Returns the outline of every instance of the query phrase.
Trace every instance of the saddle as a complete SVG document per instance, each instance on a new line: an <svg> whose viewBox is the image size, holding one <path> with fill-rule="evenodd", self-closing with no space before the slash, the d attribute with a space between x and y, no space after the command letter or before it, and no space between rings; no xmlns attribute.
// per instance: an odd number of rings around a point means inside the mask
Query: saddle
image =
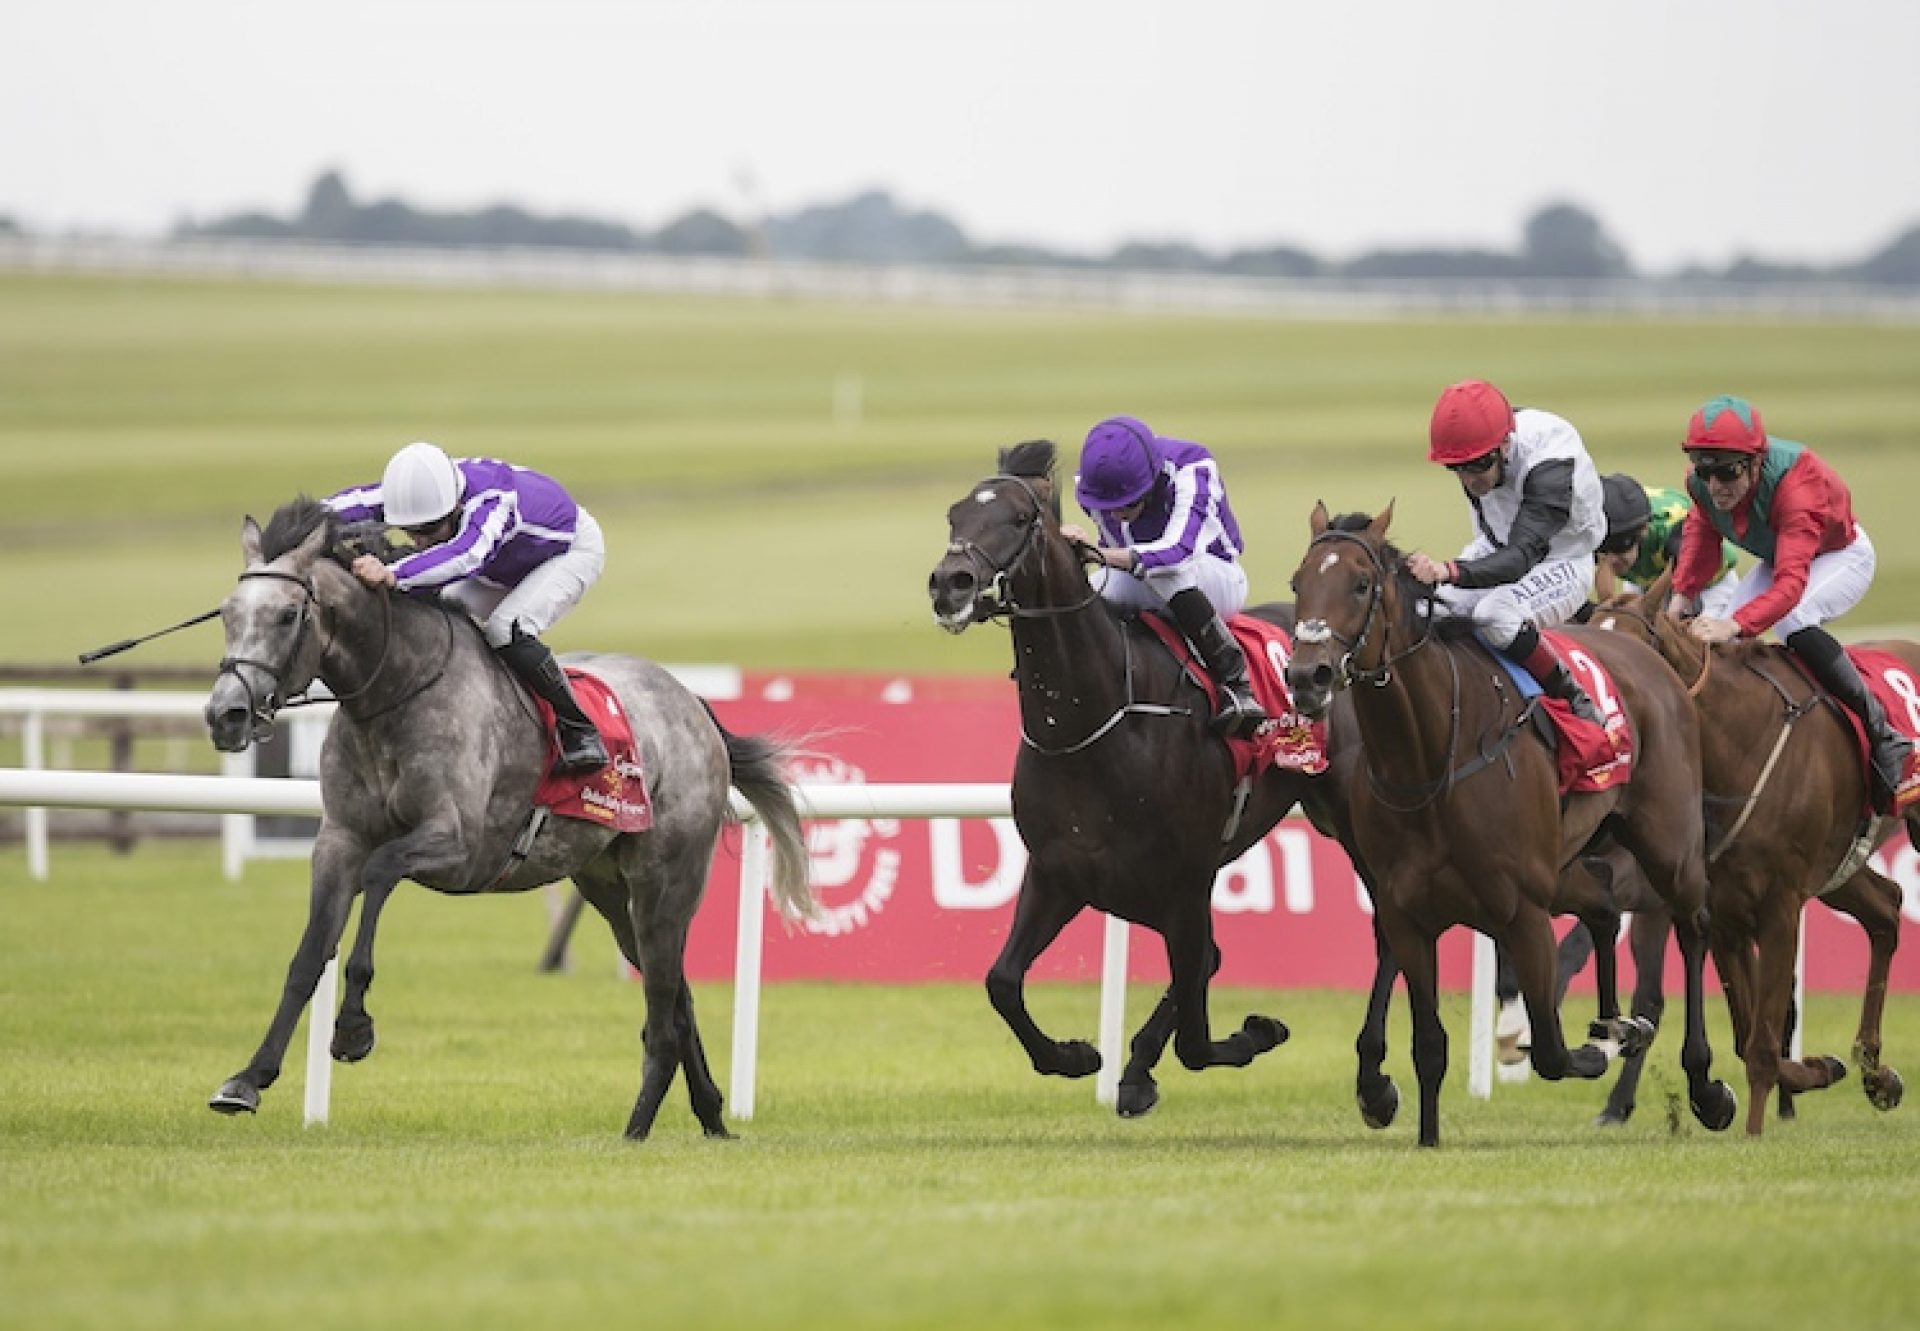
<svg viewBox="0 0 1920 1331"><path fill-rule="evenodd" d="M1532 699L1543 739L1555 750L1558 773L1558 789L1561 796L1607 790L1622 784L1631 774L1637 751L1630 721L1620 703L1613 682L1602 665L1564 635L1549 631L1541 633L1606 718L1604 727L1578 718L1566 702L1545 694L1531 674L1491 648L1489 653L1507 672L1523 698Z"/></svg>
<svg viewBox="0 0 1920 1331"><path fill-rule="evenodd" d="M1234 759L1236 782L1276 768L1316 775L1328 768L1326 723L1305 718L1295 711L1283 675L1292 650L1292 637L1278 625L1247 615L1237 614L1224 617L1247 659L1249 682L1269 718L1250 738L1224 740ZM1138 617L1168 649L1191 680L1204 692L1211 707L1217 705L1219 689L1178 629L1162 615L1146 611Z"/></svg>
<svg viewBox="0 0 1920 1331"><path fill-rule="evenodd" d="M1884 711L1890 726L1916 743L1909 753L1888 814L1903 816L1920 798L1920 709L1920 685L1906 661L1890 653L1867 648L1849 646L1844 649L1864 682ZM1844 720L1851 734L1869 792L1874 785L1867 768L1870 744L1864 725L1851 709L1831 699L1833 710ZM1781 647L1780 653L1827 698L1824 688L1796 652Z"/></svg>
<svg viewBox="0 0 1920 1331"><path fill-rule="evenodd" d="M556 775L552 767L559 753L552 706L536 696L534 702L540 713L548 745L547 771L535 793L534 803L556 816L580 819L624 833L645 831L652 826L653 814L640 757L629 719L611 687L592 674L570 667L565 670L577 701L599 730L610 754L608 765L586 775Z"/></svg>

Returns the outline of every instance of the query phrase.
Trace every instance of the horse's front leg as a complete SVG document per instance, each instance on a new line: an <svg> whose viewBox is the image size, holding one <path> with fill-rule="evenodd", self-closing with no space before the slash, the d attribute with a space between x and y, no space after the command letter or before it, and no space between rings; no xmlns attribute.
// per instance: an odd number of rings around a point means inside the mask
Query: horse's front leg
<svg viewBox="0 0 1920 1331"><path fill-rule="evenodd" d="M1025 1049L1037 1073L1075 1078L1093 1075L1102 1063L1096 1046L1086 1040L1056 1041L1045 1034L1032 1019L1024 1000L1024 981L1034 962L1084 906L1083 900L1049 881L1030 859L1024 876L1010 932L986 978L985 987L992 1006Z"/></svg>
<svg viewBox="0 0 1920 1331"><path fill-rule="evenodd" d="M1568 1077L1591 1079L1602 1075L1609 1060L1605 1052L1589 1044L1569 1050L1562 1034L1558 1002L1557 971L1557 942L1548 912L1524 899L1500 940L1511 958L1532 1029L1531 1059L1534 1072L1544 1080L1555 1081Z"/></svg>
<svg viewBox="0 0 1920 1331"><path fill-rule="evenodd" d="M1391 1076L1382 1070L1387 1051L1386 1026L1393 986L1400 973L1376 918L1373 924L1376 964L1363 1025L1355 1043L1357 1059L1356 1098L1364 1122L1369 1128L1384 1129L1394 1121L1400 1102L1400 1093Z"/></svg>
<svg viewBox="0 0 1920 1331"><path fill-rule="evenodd" d="M208 1107L223 1113L256 1112L261 1093L278 1079L286 1050L299 1017L311 999L323 969L338 947L366 852L355 839L337 827L323 825L317 837L312 860L309 919L289 966L280 1000L265 1037L246 1067L229 1079L211 1096Z"/></svg>
<svg viewBox="0 0 1920 1331"><path fill-rule="evenodd" d="M1412 1054L1420 1090L1419 1145L1430 1148L1439 1146L1439 1095L1448 1065L1448 1036L1439 1018L1437 978L1437 935L1428 934L1390 904L1391 897L1377 898L1376 925L1389 947L1392 960L1402 970L1412 1019Z"/></svg>
<svg viewBox="0 0 1920 1331"><path fill-rule="evenodd" d="M1217 1042L1211 1038L1208 997L1211 978L1220 965L1221 954L1212 939L1210 899L1204 895L1197 902L1198 910L1181 910L1169 922L1164 937L1171 975L1175 1012L1175 1051L1182 1064L1192 1071L1217 1066L1243 1066L1288 1040L1290 1032L1277 1018L1248 1014L1240 1030Z"/></svg>
<svg viewBox="0 0 1920 1331"><path fill-rule="evenodd" d="M1140 1117L1151 1111L1158 1103L1159 1096L1156 1082L1152 1074L1175 1030L1177 1007L1174 991L1171 984L1162 994L1153 1011L1135 1034L1130 1044L1130 1056L1124 1068L1117 1088L1116 1111L1121 1117Z"/></svg>
<svg viewBox="0 0 1920 1331"><path fill-rule="evenodd" d="M355 942L346 964L343 1000L334 1025L330 1054L340 1062L356 1062L368 1056L375 1044L374 1024L364 1000L374 977L374 943L382 910L402 878L414 874L456 868L468 858L466 848L458 833L458 820L448 811L394 841L381 845L368 857L360 873L361 907Z"/></svg>

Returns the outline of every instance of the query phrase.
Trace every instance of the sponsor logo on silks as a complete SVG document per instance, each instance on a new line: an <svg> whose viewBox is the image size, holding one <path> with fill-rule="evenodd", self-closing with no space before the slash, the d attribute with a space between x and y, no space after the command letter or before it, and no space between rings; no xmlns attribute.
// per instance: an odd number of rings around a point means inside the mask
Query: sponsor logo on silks
<svg viewBox="0 0 1920 1331"><path fill-rule="evenodd" d="M862 928L884 909L896 889L902 857L899 849L891 844L901 833L898 819L846 819L835 821L813 821L808 826L811 880L821 909L818 918L805 922L807 932L838 937ZM794 778L801 783L838 784L866 784L863 769L831 756L812 756L794 762Z"/></svg>

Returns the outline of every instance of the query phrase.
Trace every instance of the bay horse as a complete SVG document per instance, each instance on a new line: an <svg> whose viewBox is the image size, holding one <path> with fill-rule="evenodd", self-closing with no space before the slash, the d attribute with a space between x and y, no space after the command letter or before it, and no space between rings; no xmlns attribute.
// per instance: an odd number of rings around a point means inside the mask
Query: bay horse
<svg viewBox="0 0 1920 1331"><path fill-rule="evenodd" d="M366 586L347 570L356 546L331 509L304 496L274 513L264 532L248 517L241 532L245 569L221 608L226 654L204 712L212 741L223 752L239 752L267 732L278 709L318 678L340 702L322 748L320 782L325 810L312 852L310 913L266 1036L248 1063L210 1098L211 1109L251 1113L277 1077L296 1022L341 940L352 900L364 899L331 1046L334 1058L352 1063L372 1052L375 1026L365 1006L380 910L403 877L446 895L524 891L568 876L607 921L623 956L642 974L646 1008L642 1084L624 1130L628 1139L645 1139L677 1071L684 1069L693 1110L707 1136L729 1136L699 1034L683 965L688 929L701 899L716 838L730 819L729 784L745 795L772 835L775 904L792 917L812 912L807 853L781 746L764 738L729 734L700 700L657 664L624 655L567 658L610 686L631 722L654 816L651 828L634 834L563 816L532 824L533 796L548 762L548 732L525 692L497 662L470 618L435 601Z"/></svg>
<svg viewBox="0 0 1920 1331"><path fill-rule="evenodd" d="M1866 855L1902 820L1910 842L1920 849L1920 807L1907 810L1904 820L1868 814L1863 758L1845 711L1793 664L1787 649L1762 641L1737 642L1712 651L1663 610L1668 588L1665 577L1639 595L1617 598L1596 612L1592 623L1650 641L1686 685L1699 711L1703 760L1712 951L1749 1081L1748 1134L1761 1135L1768 1101L1777 1087L1787 1096L1825 1088L1843 1078L1847 1065L1827 1054L1796 1061L1785 1055L1800 915L1814 896L1859 921L1871 945L1869 971L1852 1055L1868 1099L1879 1110L1894 1108L1904 1093L1898 1072L1881 1062L1881 1022L1891 961L1899 942L1900 888L1865 864ZM1903 641L1864 643L1905 663L1909 696L1920 677L1920 645Z"/></svg>
<svg viewBox="0 0 1920 1331"><path fill-rule="evenodd" d="M1445 929L1463 923L1502 943L1512 958L1534 1029L1533 1065L1542 1078L1598 1077L1608 1061L1593 1045L1568 1050L1558 1024L1551 909L1559 878L1603 828L1632 854L1673 911L1687 970L1686 1034L1681 1051L1693 1113L1710 1130L1724 1130L1738 1108L1730 1087L1710 1078L1711 1051L1704 1023L1702 974L1707 947L1698 723L1684 689L1653 651L1620 635L1579 630L1579 644L1610 673L1639 748L1631 780L1603 791L1559 799L1555 755L1525 734L1531 710L1485 648L1420 613L1426 594L1386 538L1392 510L1331 520L1322 504L1311 515L1312 539L1294 579L1297 641L1286 676L1297 707L1308 715L1326 712L1337 690L1352 691L1365 769L1348 794L1358 849L1375 877L1376 921L1406 981L1414 1022L1413 1056L1420 1087L1420 1145L1439 1145L1438 1095L1447 1065L1447 1039L1437 1008L1437 939Z"/></svg>
<svg viewBox="0 0 1920 1331"><path fill-rule="evenodd" d="M1188 1069L1245 1065L1286 1040L1288 1029L1275 1018L1252 1014L1226 1039L1213 1039L1207 1009L1207 987L1219 964L1209 904L1215 875L1304 799L1324 831L1338 831L1337 801L1312 796L1334 784L1282 768L1267 771L1235 814L1233 765L1226 745L1209 732L1207 699L1147 627L1112 613L1091 584L1079 553L1060 529L1054 445L1042 439L1001 450L999 471L976 484L948 510L949 545L928 579L935 622L956 635L977 623L1004 619L1010 624L1022 733L1012 781L1012 812L1029 856L1009 933L985 983L990 1001L1041 1074L1081 1078L1099 1070L1100 1054L1087 1040L1055 1040L1037 1025L1024 1002L1024 979L1036 959L1087 906L1153 930L1165 941L1170 986L1131 1044L1116 1108L1123 1117L1146 1113L1159 1099L1151 1071L1171 1033L1176 1054ZM1377 1072L1373 1094L1398 1097ZM1390 1120L1390 1102L1373 1111Z"/></svg>

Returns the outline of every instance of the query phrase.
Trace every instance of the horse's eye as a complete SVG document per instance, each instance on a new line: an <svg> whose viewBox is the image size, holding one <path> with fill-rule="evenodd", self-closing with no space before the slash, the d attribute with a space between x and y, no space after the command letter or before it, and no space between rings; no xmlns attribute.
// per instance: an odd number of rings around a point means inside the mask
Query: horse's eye
<svg viewBox="0 0 1920 1331"><path fill-rule="evenodd" d="M292 606L282 608L277 618L278 626L290 626L295 623L298 617L297 612Z"/></svg>
<svg viewBox="0 0 1920 1331"><path fill-rule="evenodd" d="M1370 576L1362 575L1356 585L1356 594L1362 596L1372 595L1372 580Z"/></svg>

